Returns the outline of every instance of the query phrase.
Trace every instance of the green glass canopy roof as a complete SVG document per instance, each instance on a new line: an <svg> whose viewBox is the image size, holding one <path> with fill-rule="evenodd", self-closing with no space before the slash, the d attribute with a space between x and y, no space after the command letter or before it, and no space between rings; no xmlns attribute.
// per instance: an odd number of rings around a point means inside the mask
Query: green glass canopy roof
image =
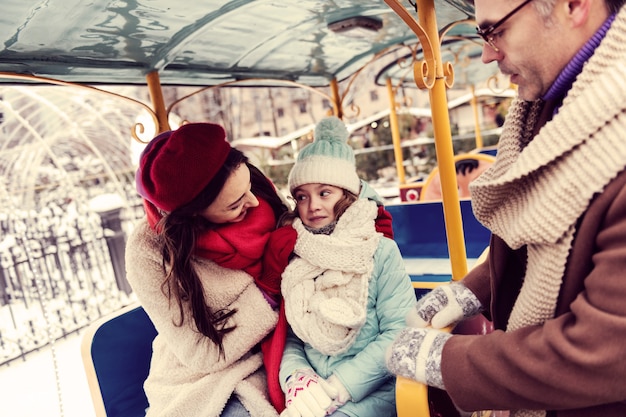
<svg viewBox="0 0 626 417"><path fill-rule="evenodd" d="M236 80L255 79L288 80L312 86L327 86L332 79L343 80L378 54L398 45L418 44L418 38L383 0L238 0L228 1L206 0L4 0L0 20L0 72L39 76L69 82L92 84L146 84L146 74L158 71L162 85L215 85ZM473 8L464 0L435 0L438 27L442 28L453 22L472 18ZM475 32L471 23L453 27L447 33L447 37L475 38ZM406 7L416 17L415 7L407 0ZM16 81L0 76L0 82L12 83Z"/></svg>

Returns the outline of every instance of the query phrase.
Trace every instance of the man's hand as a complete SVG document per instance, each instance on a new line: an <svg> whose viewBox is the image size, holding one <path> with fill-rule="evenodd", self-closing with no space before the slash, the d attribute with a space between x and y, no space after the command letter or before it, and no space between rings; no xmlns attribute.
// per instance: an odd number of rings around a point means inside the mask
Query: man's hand
<svg viewBox="0 0 626 417"><path fill-rule="evenodd" d="M439 330L416 328L406 328L400 332L386 353L386 364L389 370L396 375L411 379L424 384L445 390L442 378L441 369L442 352L444 345L452 335Z"/></svg>
<svg viewBox="0 0 626 417"><path fill-rule="evenodd" d="M411 327L423 328L430 325L436 329L440 329L475 315L482 311L482 305L475 295L466 287L461 282L453 282L449 284L440 286L423 296L409 313L406 318L407 325Z"/></svg>

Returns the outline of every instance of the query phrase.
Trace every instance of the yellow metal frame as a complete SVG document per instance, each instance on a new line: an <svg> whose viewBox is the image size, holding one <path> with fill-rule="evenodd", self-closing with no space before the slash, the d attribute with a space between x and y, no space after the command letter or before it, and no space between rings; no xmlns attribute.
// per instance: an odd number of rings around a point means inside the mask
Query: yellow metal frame
<svg viewBox="0 0 626 417"><path fill-rule="evenodd" d="M398 376L396 382L396 408L398 417L409 416L430 417L430 412L428 402L428 395L427 386L403 377Z"/></svg>
<svg viewBox="0 0 626 417"><path fill-rule="evenodd" d="M476 144L476 148L481 148L484 146L483 141L479 120L479 111L478 102L477 98L475 94L475 88L472 84L471 88L471 92L472 96L470 101L472 108L474 117L474 121L476 129L475 128Z"/></svg>
<svg viewBox="0 0 626 417"><path fill-rule="evenodd" d="M428 90L431 106L437 159L441 178L443 207L453 280L460 280L467 272L467 264L465 242L463 232L454 161L454 155L447 102L446 89L452 86L454 78L454 74L451 64L442 62L440 45L441 41L438 30L434 4L434 0L419 0L415 3L419 12L417 21L398 0L384 0L394 10L413 31L417 35L422 47L424 59L414 64L414 77L418 87ZM447 31L452 26L448 26L443 33Z"/></svg>
<svg viewBox="0 0 626 417"><path fill-rule="evenodd" d="M441 62L441 38L452 26L446 27L439 35L435 11L434 0L419 0L415 2L418 20L416 20L398 0L385 0L386 4L407 24L418 37L422 47L424 60L414 64L414 79L419 88L428 90L431 106L436 152L441 181L444 216L453 280L460 280L468 272L465 244L459 198L446 92L446 88L450 88L454 80L454 72L451 64ZM399 377L396 383L397 412L399 417L415 416L420 417L430 417L427 387L414 381Z"/></svg>
<svg viewBox="0 0 626 417"><path fill-rule="evenodd" d="M170 130L169 115L178 104L187 99L208 90L238 84L249 85L257 81L268 81L261 78L255 78L231 81L205 87L199 89L178 99L167 106L164 99L163 91L158 71L152 71L146 75L146 83L150 96L151 106L138 100L95 87L78 83L63 81L51 78L6 72L0 72L0 78L5 78L57 85L74 87L104 94L125 100L136 104L141 107L149 114L153 121L156 135ZM330 94L325 93L320 87L314 87L288 80L271 80L274 85L281 84L306 89L327 99L332 103L333 108L332 113L343 120L345 113L344 102L357 78L367 66L375 62L389 51L398 46L392 46L378 53L369 61L351 75L345 88L340 92L339 83L336 79L331 79L329 83ZM147 143L139 138L146 130L142 123L137 123L132 127L131 134L134 140L141 143ZM352 103L350 108L357 117L360 112L358 106Z"/></svg>
<svg viewBox="0 0 626 417"><path fill-rule="evenodd" d="M371 64L375 62L381 57L397 46L392 46L377 53L372 58L349 77L345 88L341 91L339 83L336 79L331 79L329 83L330 94L321 91L320 87L315 87L288 80L271 80L274 85L281 84L287 86L296 87L308 90L329 100L332 105L332 114L343 120L346 113L346 109L344 102L359 75ZM261 78L250 78L252 79L237 80L223 83L202 88L178 99L172 103L163 112L164 115L169 115L177 104L193 96L208 90L236 84L250 84L256 81L265 81ZM359 107L352 102L350 109L355 117L361 113ZM151 78L153 79L148 78L148 83L158 81L158 75ZM156 109L160 104L157 96L156 101L153 97L153 103ZM155 87L155 93L159 93L160 85L158 90Z"/></svg>
<svg viewBox="0 0 626 417"><path fill-rule="evenodd" d="M390 123L395 161L399 184L406 184L404 165L403 164L403 155L401 146L401 142L395 97L395 93L390 78L386 78L386 84L390 100Z"/></svg>
<svg viewBox="0 0 626 417"><path fill-rule="evenodd" d="M143 108L153 119L155 126L161 126L160 120L160 113L144 103L138 100L127 97L116 93L91 86L77 83L67 82L55 79L45 77L5 72L0 72L0 78L22 80L40 83L45 83L55 85L73 87L82 89L107 95L133 103ZM141 123L137 123L131 130L132 137L136 140L140 142L139 135L144 132L144 127ZM158 81L158 75L149 74L147 79L151 94L153 93L153 87ZM156 109L159 109L158 104L158 98L153 100ZM162 103L162 94L160 94L161 101Z"/></svg>

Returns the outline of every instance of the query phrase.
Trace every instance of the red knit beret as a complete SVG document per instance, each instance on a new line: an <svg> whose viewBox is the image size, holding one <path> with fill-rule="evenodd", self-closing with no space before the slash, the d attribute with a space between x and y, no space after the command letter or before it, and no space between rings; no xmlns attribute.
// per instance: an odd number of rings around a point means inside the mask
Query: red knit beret
<svg viewBox="0 0 626 417"><path fill-rule="evenodd" d="M226 134L222 126L210 123L188 123L173 131L164 132L150 141L142 153L139 162L139 167L136 174L136 185L138 193L144 198L154 204L157 208L170 212L192 201L209 183L224 163L231 149L230 145L226 139Z"/></svg>

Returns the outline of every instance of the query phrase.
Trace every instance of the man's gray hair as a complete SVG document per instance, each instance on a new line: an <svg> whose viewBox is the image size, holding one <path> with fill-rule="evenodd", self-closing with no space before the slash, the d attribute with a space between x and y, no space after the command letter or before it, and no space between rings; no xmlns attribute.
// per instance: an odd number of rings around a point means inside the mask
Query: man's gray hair
<svg viewBox="0 0 626 417"><path fill-rule="evenodd" d="M534 7L535 7L539 14L545 17L549 16L557 0L537 0L532 2ZM604 0L606 6L608 10L611 14L618 12L626 2L626 0ZM467 2L474 6L474 0L467 0Z"/></svg>
<svg viewBox="0 0 626 417"><path fill-rule="evenodd" d="M532 2L534 6L540 15L544 16L548 16L551 12L556 3L556 0L536 0ZM611 14L616 13L619 11L626 1L626 0L604 0L605 5Z"/></svg>

